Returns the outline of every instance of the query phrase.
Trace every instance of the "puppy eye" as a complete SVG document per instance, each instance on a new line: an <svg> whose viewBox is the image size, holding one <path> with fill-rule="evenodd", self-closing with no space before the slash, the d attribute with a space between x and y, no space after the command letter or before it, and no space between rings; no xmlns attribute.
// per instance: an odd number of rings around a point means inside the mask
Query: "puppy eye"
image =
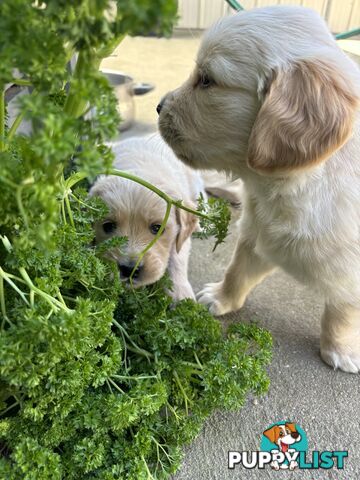
<svg viewBox="0 0 360 480"><path fill-rule="evenodd" d="M111 221L106 221L108 222L104 222L102 226L104 232L107 234L113 233L116 229L116 223Z"/></svg>
<svg viewBox="0 0 360 480"><path fill-rule="evenodd" d="M199 86L202 88L207 88L214 84L214 81L206 74L202 74L199 81Z"/></svg>
<svg viewBox="0 0 360 480"><path fill-rule="evenodd" d="M280 431L279 434L280 437L283 437L284 434L283 431Z"/></svg>
<svg viewBox="0 0 360 480"><path fill-rule="evenodd" d="M161 227L161 224L151 224L150 229L151 233L155 235L156 235Z"/></svg>

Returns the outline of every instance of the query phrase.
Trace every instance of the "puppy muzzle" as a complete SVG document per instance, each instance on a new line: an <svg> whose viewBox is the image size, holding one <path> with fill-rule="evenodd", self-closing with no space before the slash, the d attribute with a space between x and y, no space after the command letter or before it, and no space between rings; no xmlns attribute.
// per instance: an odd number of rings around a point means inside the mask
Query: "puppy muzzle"
<svg viewBox="0 0 360 480"><path fill-rule="evenodd" d="M129 262L127 263L119 263L118 266L120 274L120 278L124 280L128 280L132 276L133 279L139 279L143 269L143 265L140 264L134 271L134 268L136 264L135 262Z"/></svg>

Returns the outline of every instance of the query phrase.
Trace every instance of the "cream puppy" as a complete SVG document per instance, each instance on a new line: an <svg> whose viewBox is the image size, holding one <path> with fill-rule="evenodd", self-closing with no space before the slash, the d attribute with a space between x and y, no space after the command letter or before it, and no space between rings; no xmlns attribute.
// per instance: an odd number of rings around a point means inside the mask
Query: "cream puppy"
<svg viewBox="0 0 360 480"><path fill-rule="evenodd" d="M218 168L244 180L243 214L241 219L238 245L222 282L207 285L199 295L199 301L209 306L211 312L219 315L241 308L250 290L278 266L323 295L326 305L322 320L321 353L323 360L335 368L355 373L360 371L360 166L359 69L338 47L324 22L318 14L306 8L278 6L251 10L222 19L206 33L199 51L195 68L189 79L175 91L169 93L158 106L160 131L166 141L186 164L196 168Z"/></svg>
<svg viewBox="0 0 360 480"><path fill-rule="evenodd" d="M118 263L121 280L128 281L141 251L151 242L158 231L166 212L166 202L150 190L132 181L116 176L100 176L90 191L90 195L100 196L109 207L109 215L95 225L97 243L114 236L125 236L128 240L125 250L112 249L106 255ZM131 173L151 183L175 199L183 200L183 204L196 209L196 201L202 188L201 178L178 160L159 135L148 137L127 139L112 145L115 156L114 168ZM173 285L172 297L176 300L195 297L187 276L188 260L190 249L190 236L197 226L196 217L182 210L173 207L165 230L157 242L144 256L133 276L134 287L151 284L160 279L167 269Z"/></svg>

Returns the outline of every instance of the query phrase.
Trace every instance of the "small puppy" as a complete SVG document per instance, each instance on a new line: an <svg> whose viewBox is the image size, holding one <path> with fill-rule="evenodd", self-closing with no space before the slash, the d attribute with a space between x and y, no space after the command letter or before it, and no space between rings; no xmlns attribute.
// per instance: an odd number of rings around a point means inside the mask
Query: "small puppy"
<svg viewBox="0 0 360 480"><path fill-rule="evenodd" d="M115 236L125 236L128 240L125 250L111 249L106 255L118 264L121 279L127 282L142 250L151 242L158 231L166 212L166 201L145 187L132 181L116 176L100 176L91 189L90 196L100 196L109 207L109 215L95 225L96 241L100 242ZM132 138L114 144L113 149L115 156L114 168L131 173L149 182L175 199L183 200L184 205L196 209L196 201L202 189L201 177L180 162L158 134L150 137ZM183 210L172 207L169 220L163 233L156 243L144 256L133 276L134 287L151 284L160 279L167 269L173 284L172 296L176 301L186 298L194 298L194 294L187 277L188 261L190 250L190 237L198 224L195 216Z"/></svg>
<svg viewBox="0 0 360 480"><path fill-rule="evenodd" d="M263 435L267 437L271 442L277 445L278 450L272 450L273 453L279 451L283 453L289 452L290 453L295 452L295 449L290 448L291 445L300 441L301 437L300 433L298 432L294 423L287 423L283 425L276 425L270 428L263 432ZM298 467L298 462L294 460L291 461L289 465L285 463L279 465L278 461L274 460L271 464L271 466L274 470L285 469L293 470Z"/></svg>
<svg viewBox="0 0 360 480"><path fill-rule="evenodd" d="M199 295L199 301L208 305L212 313L220 315L241 308L250 290L278 266L322 294L327 302L322 320L321 353L323 360L335 368L354 373L360 370L360 128L359 101L360 74L357 66L339 48L321 17L313 11L302 7L278 6L250 10L220 20L205 36L199 51L194 72L182 86L167 95L158 106L160 131L163 137L185 163L196 168L215 168L229 173L244 180L243 208L238 245L222 282L207 285Z"/></svg>

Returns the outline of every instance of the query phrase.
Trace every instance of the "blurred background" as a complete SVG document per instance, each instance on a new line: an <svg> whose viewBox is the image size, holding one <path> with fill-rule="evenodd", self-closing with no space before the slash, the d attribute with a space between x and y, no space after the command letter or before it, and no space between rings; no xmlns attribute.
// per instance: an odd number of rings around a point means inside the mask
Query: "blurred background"
<svg viewBox="0 0 360 480"><path fill-rule="evenodd" d="M287 5L293 4L300 5L314 9L325 18L332 32L337 33L359 27L360 23L360 0L258 0L243 0L239 2L246 9L271 5L278 5L282 4ZM201 29L208 28L216 19L233 11L229 5L223 0L179 0L179 9L180 21L178 25L179 28L190 28Z"/></svg>

